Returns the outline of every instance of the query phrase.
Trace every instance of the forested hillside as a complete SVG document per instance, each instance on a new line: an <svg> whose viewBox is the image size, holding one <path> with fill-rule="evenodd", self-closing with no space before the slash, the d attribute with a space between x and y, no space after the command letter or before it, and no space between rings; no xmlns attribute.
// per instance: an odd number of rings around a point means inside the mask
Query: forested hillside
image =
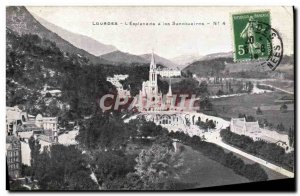
<svg viewBox="0 0 300 196"><path fill-rule="evenodd" d="M71 54L67 55L60 50L53 42L43 39L36 35L27 34L20 36L7 28L7 55L6 70L7 106L13 106L18 105L25 108L28 112L34 115L38 113L43 113L46 115L58 115L57 106L64 104L70 104L70 109L69 114L75 118L83 115L87 115L96 110L96 97L100 96L109 92L115 92L115 88L110 83L106 81L106 73L103 67L98 65L84 66L89 62L86 58ZM41 94L45 84L52 89L57 89L62 91L62 97L53 97L48 99L41 99ZM57 107L48 107L49 105Z"/></svg>

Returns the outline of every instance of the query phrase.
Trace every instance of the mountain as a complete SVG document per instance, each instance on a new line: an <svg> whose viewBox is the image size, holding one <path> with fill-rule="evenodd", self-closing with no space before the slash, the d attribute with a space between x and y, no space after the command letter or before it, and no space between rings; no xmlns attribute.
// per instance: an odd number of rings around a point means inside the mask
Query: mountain
<svg viewBox="0 0 300 196"><path fill-rule="evenodd" d="M45 38L41 39L38 35L32 34L19 34L7 28L6 31L6 102L7 106L17 106L25 107L28 112L33 115L40 113L52 116L57 116L67 114L68 110L62 110L60 106L70 106L72 112L71 116L76 113L76 118L82 115L91 115L96 108L95 99L109 93L116 93L116 89L111 83L106 80L107 76L119 68L111 65L93 66L95 65L86 66L86 61L81 57L77 55L67 56L61 49L57 47L55 43ZM42 90L46 84L49 89L61 90L61 97L43 95Z"/></svg>
<svg viewBox="0 0 300 196"><path fill-rule="evenodd" d="M233 62L233 55L231 51L226 53L215 53L204 56L198 60L192 63L185 67L182 71L189 74L196 74L200 76L210 76L222 74L228 74L234 77L263 78L270 77L266 75L271 71L267 66L259 66L266 61L265 60L257 61ZM284 55L282 61L278 67L275 72L281 72L286 74L286 78L293 78L293 56Z"/></svg>
<svg viewBox="0 0 300 196"><path fill-rule="evenodd" d="M113 63L115 65L128 65L136 63L139 64L150 64L152 54L148 54L136 55L128 53L123 52L118 50L119 51L116 51L99 56L99 58L101 58L108 61ZM155 59L156 63L161 65L165 67L174 68L178 67L176 66L178 65L174 63L167 59L160 56L156 54L154 54Z"/></svg>
<svg viewBox="0 0 300 196"><path fill-rule="evenodd" d="M207 76L217 74L224 71L227 63L231 63L233 62L233 58L231 56L230 58L226 57L221 57L217 58L212 58L204 59L196 61L185 67L182 71L185 73L189 73L196 74L200 76Z"/></svg>
<svg viewBox="0 0 300 196"><path fill-rule="evenodd" d="M16 33L20 35L27 34L35 34L43 39L47 39L55 43L57 47L67 54L73 54L79 57L84 58L86 57L91 63L96 64L122 65L126 65L134 63L142 64L146 64L150 63L149 55L147 54L140 56L122 52L115 47L111 45L106 45L99 42L89 37L82 35L77 34L70 32L47 21L37 16L33 16L24 6L10 6L6 8L6 27ZM167 66L175 65L170 61L157 55L156 54L157 63Z"/></svg>
<svg viewBox="0 0 300 196"><path fill-rule="evenodd" d="M231 58L232 56L232 52L228 52L224 53L224 52L222 53L214 53L203 56L199 55L200 54L195 54L181 55L177 57L170 59L171 61L177 63L179 68L183 69L192 64L195 62L202 61L211 60L221 58Z"/></svg>
<svg viewBox="0 0 300 196"><path fill-rule="evenodd" d="M175 63L171 61L156 54L154 54L155 60L157 64L160 64L166 67L171 68L175 68L179 66ZM152 54L142 54L144 55L139 55L143 58L149 63L151 60L151 58Z"/></svg>
<svg viewBox="0 0 300 196"><path fill-rule="evenodd" d="M82 35L74 33L73 33L53 24L36 15L33 14L34 18L35 18L44 26L51 31L56 33L62 38L69 42L75 46L84 50L96 56L98 56L118 50L115 46L103 44L94 39L87 36Z"/></svg>
<svg viewBox="0 0 300 196"><path fill-rule="evenodd" d="M115 65L125 65L134 63L138 63L143 64L150 63L150 61L148 61L144 58L140 56L131 54L130 53L126 53L118 50L119 51L116 51L99 56L99 57L103 59L111 62Z"/></svg>
<svg viewBox="0 0 300 196"><path fill-rule="evenodd" d="M35 34L44 39L47 39L55 43L58 48L67 53L76 55L83 58L84 57L88 58L92 63L97 63L108 64L111 63L103 59L99 59L99 58L89 53L82 49L76 47L67 41L65 40L55 33L49 30L45 27L31 15L29 11L23 6L10 6L6 8L6 28L10 29L20 35L25 34Z"/></svg>
<svg viewBox="0 0 300 196"><path fill-rule="evenodd" d="M182 69L193 62L200 59L201 58L203 57L197 54L188 54L186 55L182 55L175 57L171 59L170 60L178 65L178 67Z"/></svg>
<svg viewBox="0 0 300 196"><path fill-rule="evenodd" d="M231 52L221 52L219 53L214 53L206 55L198 59L200 61L206 60L210 60L220 58L233 58L233 53Z"/></svg>
<svg viewBox="0 0 300 196"><path fill-rule="evenodd" d="M183 72L196 74L200 76L206 76L210 75L217 74L224 71L227 65L231 63L232 65L233 61L232 52L227 52L229 53L215 53L209 54L204 56L198 60L190 64L183 69Z"/></svg>

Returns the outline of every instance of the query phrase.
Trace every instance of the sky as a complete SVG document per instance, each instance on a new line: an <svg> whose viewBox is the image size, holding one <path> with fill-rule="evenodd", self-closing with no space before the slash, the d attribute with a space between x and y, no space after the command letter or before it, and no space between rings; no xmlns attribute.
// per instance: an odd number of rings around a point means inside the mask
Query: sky
<svg viewBox="0 0 300 196"><path fill-rule="evenodd" d="M106 44L113 45L122 51L137 55L148 53L153 49L155 53L167 58L173 58L178 56L191 54L200 56L212 53L233 51L233 36L231 14L234 13L269 10L271 14L271 22L272 28L276 29L280 34L283 41L285 54L293 54L293 11L291 7L135 7L131 7L26 7L29 11L50 22L71 32L88 36L102 43ZM155 26L142 26L124 25L131 22L155 23ZM203 23L206 25L180 25L174 26L171 22L183 23L188 22ZM117 22L119 25L92 25L98 22ZM215 21L220 25L212 25ZM171 25L163 25L163 23L171 23Z"/></svg>

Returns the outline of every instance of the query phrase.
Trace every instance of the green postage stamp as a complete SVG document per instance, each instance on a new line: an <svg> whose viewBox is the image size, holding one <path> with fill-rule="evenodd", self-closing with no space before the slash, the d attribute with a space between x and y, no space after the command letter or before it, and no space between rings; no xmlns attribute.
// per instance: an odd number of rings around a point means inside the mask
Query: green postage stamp
<svg viewBox="0 0 300 196"><path fill-rule="evenodd" d="M271 36L271 32L270 11L261 11L263 12L242 13L232 14L233 33L234 45L234 60L237 61L262 60L265 60L269 58L271 54L272 47Z"/></svg>

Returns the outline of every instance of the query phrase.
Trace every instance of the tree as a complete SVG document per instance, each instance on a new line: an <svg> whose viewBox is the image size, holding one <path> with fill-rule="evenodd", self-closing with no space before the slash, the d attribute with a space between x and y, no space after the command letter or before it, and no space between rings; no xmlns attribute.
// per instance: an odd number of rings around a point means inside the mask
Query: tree
<svg viewBox="0 0 300 196"><path fill-rule="evenodd" d="M204 81L199 84L199 83L197 80L190 78L186 79L184 79L177 83L172 84L172 90L173 94L179 94L177 95L184 94L190 95L195 94L196 96L200 96L207 97L208 93L208 90L207 83Z"/></svg>
<svg viewBox="0 0 300 196"><path fill-rule="evenodd" d="M99 185L104 189L109 190L109 189L114 190L121 189L124 185L127 174L134 171L134 167L135 163L134 156L129 156L131 155L125 156L124 154L116 152L99 152L94 155L94 158L91 165L93 169Z"/></svg>
<svg viewBox="0 0 300 196"><path fill-rule="evenodd" d="M186 73L186 77L191 78L192 78L193 74L190 70L187 70Z"/></svg>
<svg viewBox="0 0 300 196"><path fill-rule="evenodd" d="M285 154L284 158L283 159L283 165L291 171L294 171L294 166L295 168L294 162L294 158L295 154L294 156L294 151L292 151L290 152Z"/></svg>
<svg viewBox="0 0 300 196"><path fill-rule="evenodd" d="M207 123L201 121L197 121L196 124L197 125L198 125L200 129L207 130L208 128L208 127Z"/></svg>
<svg viewBox="0 0 300 196"><path fill-rule="evenodd" d="M143 182L139 176L134 172L131 172L127 174L125 180L124 184L122 189L127 190L144 190L145 188Z"/></svg>
<svg viewBox="0 0 300 196"><path fill-rule="evenodd" d="M225 94L224 93L220 88L216 94L218 96Z"/></svg>
<svg viewBox="0 0 300 196"><path fill-rule="evenodd" d="M286 104L282 104L280 108L280 111L284 113L287 112L288 106Z"/></svg>
<svg viewBox="0 0 300 196"><path fill-rule="evenodd" d="M212 106L213 106L208 97L205 97L204 99L200 101L200 109L202 110L211 111L212 110Z"/></svg>
<svg viewBox="0 0 300 196"><path fill-rule="evenodd" d="M201 141L201 138L198 136L194 135L191 139L191 144L196 145Z"/></svg>
<svg viewBox="0 0 300 196"><path fill-rule="evenodd" d="M175 153L174 151L166 147L161 146L156 144L153 144L150 149L146 150L142 150L139 155L136 159L135 173L139 176L143 183L144 189L159 189L163 187L160 187L169 180L172 179L177 178L181 172L183 172L184 167L183 166L183 161L182 154Z"/></svg>
<svg viewBox="0 0 300 196"><path fill-rule="evenodd" d="M294 147L294 129L295 128L291 127L290 126L288 134L289 140L289 145L292 147Z"/></svg>
<svg viewBox="0 0 300 196"><path fill-rule="evenodd" d="M41 147L41 143L40 145L39 140L37 140L32 136L31 136L28 141L31 152L30 150L31 159L30 162L32 169L30 170L34 173L32 173L33 177L35 174L35 170L37 166L37 161L40 151Z"/></svg>
<svg viewBox="0 0 300 196"><path fill-rule="evenodd" d="M58 106L58 101L56 99L52 99L47 107L46 113L51 116L58 116L61 110L60 109Z"/></svg>
<svg viewBox="0 0 300 196"><path fill-rule="evenodd" d="M72 173L71 175L68 183L69 185L69 190L76 190L80 191L85 190L99 190L99 188L95 182L91 179L90 173L86 170L80 170L78 171L74 171L73 175Z"/></svg>
<svg viewBox="0 0 300 196"><path fill-rule="evenodd" d="M216 125L214 121L212 120L208 120L210 121L206 121L208 122L206 123L208 128L213 129L217 126Z"/></svg>
<svg viewBox="0 0 300 196"><path fill-rule="evenodd" d="M21 176L25 176L23 177L27 176L31 176L32 175L32 171L31 167L22 163L22 167L21 165L22 168L21 172Z"/></svg>
<svg viewBox="0 0 300 196"><path fill-rule="evenodd" d="M132 134L132 129L127 129L127 125L121 120L117 117L108 113L103 113L94 116L84 122L82 127L79 132L79 134L76 138L82 145L90 149L100 148L101 150L105 150L124 149L129 139Z"/></svg>
<svg viewBox="0 0 300 196"><path fill-rule="evenodd" d="M255 122L256 120L254 116L249 115L247 116L246 117L246 121L249 122Z"/></svg>
<svg viewBox="0 0 300 196"><path fill-rule="evenodd" d="M274 143L267 143L263 141L253 141L253 139L247 136L243 135L239 135L228 130L223 129L220 133L221 136L223 141L229 144L237 147L244 150L245 151L257 156L262 157L266 160L270 161L282 166L286 167L287 169L291 169L293 164L293 159L290 157L286 157L285 149L281 147Z"/></svg>
<svg viewBox="0 0 300 196"><path fill-rule="evenodd" d="M246 177L247 175L247 178L252 180L253 181L264 181L268 180L268 176L264 170L262 169L258 163L253 163L255 164L246 164L243 168L243 172Z"/></svg>
<svg viewBox="0 0 300 196"><path fill-rule="evenodd" d="M168 130L164 128L159 125L157 126L154 122L148 121L142 121L140 125L139 131L141 136L148 137L148 136L153 137L160 136L164 134L167 134Z"/></svg>
<svg viewBox="0 0 300 196"><path fill-rule="evenodd" d="M91 173L91 169L89 168L88 159L85 154L82 154L80 150L79 151L75 145L66 146L60 145L53 145L49 148L45 148L43 151L38 157L36 161L36 165L35 174L40 190L98 190L98 186L90 177Z"/></svg>
<svg viewBox="0 0 300 196"><path fill-rule="evenodd" d="M51 98L52 97L51 93L47 92L45 95L46 98Z"/></svg>
<svg viewBox="0 0 300 196"><path fill-rule="evenodd" d="M256 111L257 116L258 115L262 115L263 113L260 107L258 107Z"/></svg>
<svg viewBox="0 0 300 196"><path fill-rule="evenodd" d="M250 93L252 92L254 86L252 82L248 81L250 82L247 82L247 92Z"/></svg>
<svg viewBox="0 0 300 196"><path fill-rule="evenodd" d="M244 114L239 113L238 116L238 118L246 118L246 115Z"/></svg>
<svg viewBox="0 0 300 196"><path fill-rule="evenodd" d="M281 132L285 131L285 128L283 124L281 123L277 125L277 130L281 131Z"/></svg>

